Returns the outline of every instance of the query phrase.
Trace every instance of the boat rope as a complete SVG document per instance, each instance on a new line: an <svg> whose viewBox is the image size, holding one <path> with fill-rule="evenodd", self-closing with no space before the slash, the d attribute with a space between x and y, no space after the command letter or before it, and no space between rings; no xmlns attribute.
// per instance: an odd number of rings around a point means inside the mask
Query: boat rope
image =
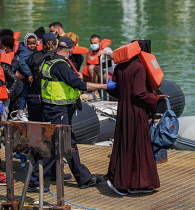
<svg viewBox="0 0 195 210"><path fill-rule="evenodd" d="M65 202L75 206L85 209L92 210L97 210L99 209L95 209L81 206L82 205L75 204L66 200L63 201ZM57 198L57 196L51 192L50 192L48 188L44 188L44 190L54 197ZM31 177L38 185L39 183L32 175ZM22 167L26 173L28 172L26 168L24 167Z"/></svg>
<svg viewBox="0 0 195 210"><path fill-rule="evenodd" d="M95 105L91 103L81 95L82 96L80 96L83 101L86 102L89 106L93 108L94 110L95 111L103 115L104 116L105 116L114 121L116 121L116 119L115 118L110 116L110 115L96 107ZM111 109L113 112L113 110L116 111L110 107L108 108ZM114 113L113 114L114 116Z"/></svg>

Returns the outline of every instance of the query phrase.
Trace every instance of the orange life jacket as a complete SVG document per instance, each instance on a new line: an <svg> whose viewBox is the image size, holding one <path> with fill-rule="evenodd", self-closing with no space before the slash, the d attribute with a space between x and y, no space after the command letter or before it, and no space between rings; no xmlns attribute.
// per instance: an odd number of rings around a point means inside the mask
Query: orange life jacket
<svg viewBox="0 0 195 210"><path fill-rule="evenodd" d="M79 46L75 46L73 50L72 54L86 54L89 50L85 47Z"/></svg>
<svg viewBox="0 0 195 210"><path fill-rule="evenodd" d="M141 52L141 49L138 41L135 41L135 42L125 45L124 45L113 51L113 55L114 61L115 64L127 62L128 61L133 57L137 55Z"/></svg>
<svg viewBox="0 0 195 210"><path fill-rule="evenodd" d="M5 77L3 68L0 66L0 100L7 100L8 98L8 92L6 88L5 81ZM1 62L1 57L2 59L1 55L6 53L0 53L0 64Z"/></svg>
<svg viewBox="0 0 195 210"><path fill-rule="evenodd" d="M20 41L18 41L19 38L21 34L21 32L14 32L13 37L15 41L14 43L14 47L13 50L15 54L17 50L18 50Z"/></svg>
<svg viewBox="0 0 195 210"><path fill-rule="evenodd" d="M14 32L13 37L16 41L17 40L20 38L21 32Z"/></svg>
<svg viewBox="0 0 195 210"><path fill-rule="evenodd" d="M145 67L147 71L147 79L150 84L151 88L155 91L159 88L164 77L164 75L160 67L156 58L153 54L142 51L141 51L139 55L138 55L141 62Z"/></svg>
<svg viewBox="0 0 195 210"><path fill-rule="evenodd" d="M86 62L82 70L82 72L84 75L89 77L88 69L88 65L92 64L95 65L99 66L99 62L100 64L98 53L94 54L93 51L90 51L86 56ZM100 46L99 51L100 51L109 46L112 42L112 41L108 39L104 39L100 42Z"/></svg>
<svg viewBox="0 0 195 210"><path fill-rule="evenodd" d="M0 62L5 63L11 65L12 61L14 57L15 52L14 54L14 52L11 52L7 53L0 53Z"/></svg>
<svg viewBox="0 0 195 210"><path fill-rule="evenodd" d="M37 48L39 51L43 49L43 44L41 43L37 45Z"/></svg>
<svg viewBox="0 0 195 210"><path fill-rule="evenodd" d="M128 61L135 56L138 55L140 62L145 66L147 75L147 79L151 86L154 91L155 91L159 88L162 81L164 77L164 75L160 67L156 58L153 54L142 51L141 50L138 40L134 42L123 46L113 51L114 63L123 63Z"/></svg>
<svg viewBox="0 0 195 210"><path fill-rule="evenodd" d="M15 40L13 49L14 53L16 53L19 47L19 45L20 41L16 41Z"/></svg>

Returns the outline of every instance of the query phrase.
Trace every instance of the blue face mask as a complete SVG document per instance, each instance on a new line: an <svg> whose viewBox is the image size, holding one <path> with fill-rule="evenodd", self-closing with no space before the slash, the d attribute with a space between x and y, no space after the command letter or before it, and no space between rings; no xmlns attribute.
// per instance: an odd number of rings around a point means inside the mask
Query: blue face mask
<svg viewBox="0 0 195 210"><path fill-rule="evenodd" d="M0 50L0 53L6 53L5 48L4 50Z"/></svg>
<svg viewBox="0 0 195 210"><path fill-rule="evenodd" d="M90 47L92 51L95 51L99 49L99 44L90 44Z"/></svg>

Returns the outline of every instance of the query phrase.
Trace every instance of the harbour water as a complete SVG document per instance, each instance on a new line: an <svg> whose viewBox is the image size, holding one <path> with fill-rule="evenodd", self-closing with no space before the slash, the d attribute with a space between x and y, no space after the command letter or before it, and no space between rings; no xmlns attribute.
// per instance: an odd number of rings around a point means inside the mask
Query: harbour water
<svg viewBox="0 0 195 210"><path fill-rule="evenodd" d="M185 95L186 104L182 116L195 115L195 111L194 107L195 101L194 83L195 77L195 59L194 61L195 53L194 24L195 18L195 0L174 0L170 1L164 0L159 1L153 0L97 0L99 1L91 0L0 0L0 28L9 28L14 31L18 31L22 32L21 41L27 32L32 32L42 25L49 33L49 24L54 21L58 21L63 24L66 32L72 31L79 36L79 45L89 47L89 38L92 34L96 34L100 35L102 39L107 38L113 40L111 47L113 50L136 39L150 39L152 42L152 53L155 54L162 69L165 75L165 79L173 81L181 87Z"/></svg>

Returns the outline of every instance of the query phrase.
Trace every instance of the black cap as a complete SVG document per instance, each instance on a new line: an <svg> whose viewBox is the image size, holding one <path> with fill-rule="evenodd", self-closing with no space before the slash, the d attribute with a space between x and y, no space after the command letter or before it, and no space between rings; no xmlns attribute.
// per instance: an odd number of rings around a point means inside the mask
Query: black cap
<svg viewBox="0 0 195 210"><path fill-rule="evenodd" d="M74 43L71 38L67 37L61 37L58 44L59 47L65 48L69 49L74 47Z"/></svg>
<svg viewBox="0 0 195 210"><path fill-rule="evenodd" d="M45 29L43 27L39 27L38 29L34 31L34 32L37 37L42 39L42 38L45 33Z"/></svg>
<svg viewBox="0 0 195 210"><path fill-rule="evenodd" d="M45 44L49 41L51 40L55 43L53 44L56 44L56 39L55 35L51 32L44 34L42 39L42 43Z"/></svg>

